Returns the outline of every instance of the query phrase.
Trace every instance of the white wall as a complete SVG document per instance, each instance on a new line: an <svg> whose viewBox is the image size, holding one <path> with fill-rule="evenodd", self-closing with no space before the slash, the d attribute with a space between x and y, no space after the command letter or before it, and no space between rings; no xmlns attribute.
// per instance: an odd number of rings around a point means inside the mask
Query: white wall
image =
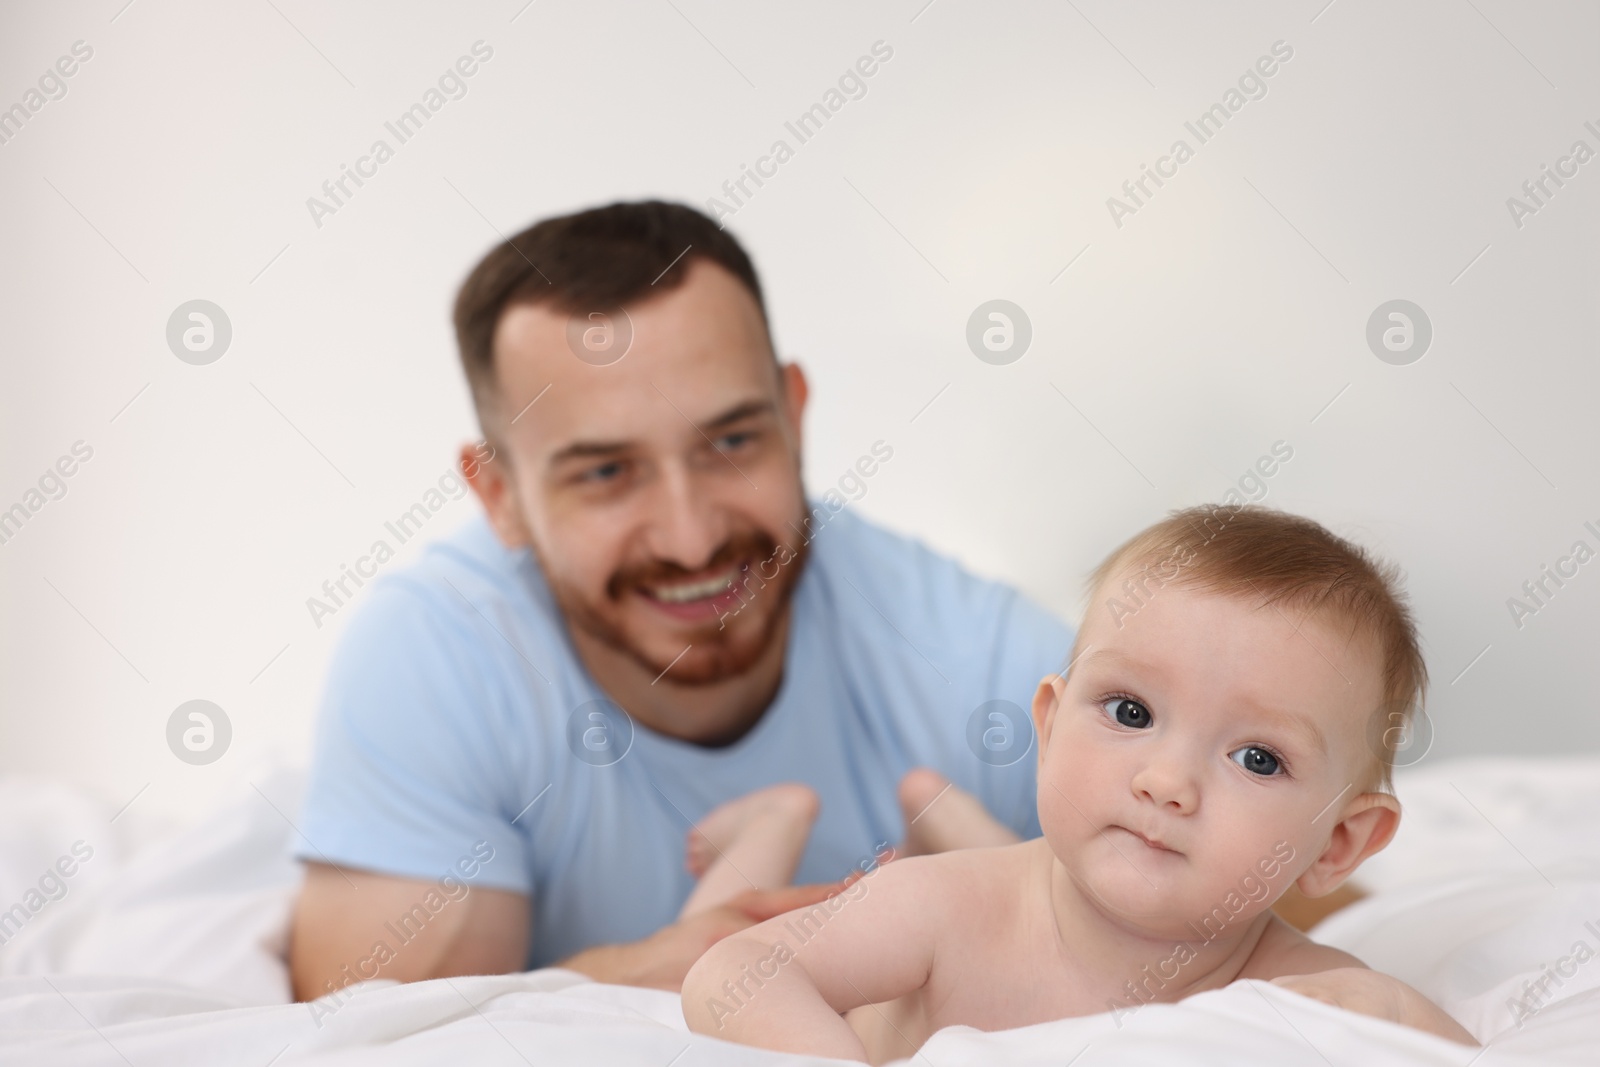
<svg viewBox="0 0 1600 1067"><path fill-rule="evenodd" d="M1595 413L1600 159L1517 226L1506 200L1581 139L1600 152L1600 11L1593 3L1431 2L989 5L952 0L757 6L714 0L592 5L550 0L433 5L107 1L5 8L0 17L0 107L10 107L80 39L94 54L0 151L0 315L5 322L0 507L10 507L79 439L94 455L0 551L0 770L63 777L153 810L194 813L277 757L304 760L320 680L347 613L314 628L304 601L433 484L474 429L447 322L454 286L492 242L542 216L621 198L661 196L702 204L774 141L879 39L894 56L729 222L763 270L780 351L806 363L814 386L806 459L817 490L881 437L896 449L858 507L1074 614L1082 575L1121 539L1175 507L1217 497L1280 439L1295 455L1270 481L1269 504L1308 514L1402 563L1424 627L1439 756L1600 748L1600 563L1590 563L1519 630L1506 601L1580 539L1600 550ZM305 201L360 154L478 39L494 56L339 212L314 224ZM226 758L206 768L180 764L164 742L167 717L195 697L222 705L236 733ZM963 339L969 313L997 296L1023 306L1035 331L1030 351L1007 367L979 362ZM180 362L164 339L172 310L194 297L220 304L234 327L230 349L207 367ZM1436 335L1421 361L1393 367L1367 349L1367 318L1395 297L1422 305ZM1206 145L1183 129L1281 39L1294 54ZM1198 151L1136 214L1114 225L1106 200L1182 136ZM434 518L436 535L470 515L470 497Z"/></svg>

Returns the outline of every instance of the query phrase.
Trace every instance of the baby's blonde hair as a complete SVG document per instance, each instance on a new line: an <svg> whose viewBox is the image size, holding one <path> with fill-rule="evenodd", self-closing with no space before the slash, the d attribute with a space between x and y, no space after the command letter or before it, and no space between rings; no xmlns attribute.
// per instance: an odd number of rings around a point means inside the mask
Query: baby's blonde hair
<svg viewBox="0 0 1600 1067"><path fill-rule="evenodd" d="M1309 519L1254 504L1205 504L1178 510L1124 542L1089 574L1085 592L1092 606L1105 583L1124 571L1136 571L1134 601L1141 580L1147 589L1167 584L1251 600L1263 607L1275 603L1294 611L1347 621L1376 640L1382 663L1383 703L1373 711L1366 739L1374 757L1373 773L1364 787L1391 792L1395 752L1425 702L1428 676L1413 618L1405 599L1398 568ZM1135 613L1138 605L1119 600L1113 590L1106 602L1109 610Z"/></svg>

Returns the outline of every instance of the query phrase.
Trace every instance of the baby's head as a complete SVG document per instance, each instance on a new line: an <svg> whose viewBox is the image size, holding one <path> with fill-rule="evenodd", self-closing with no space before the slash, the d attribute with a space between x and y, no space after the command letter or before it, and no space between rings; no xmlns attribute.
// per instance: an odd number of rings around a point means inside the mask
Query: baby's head
<svg viewBox="0 0 1600 1067"><path fill-rule="evenodd" d="M1332 891L1368 856L1386 846L1398 825L1399 805L1390 791L1393 754L1426 694L1426 669L1395 570L1310 520L1259 506L1204 505L1176 512L1124 543L1090 575L1088 604L1068 669L1041 682L1032 709L1040 743L1038 805L1044 835L1070 878L1105 912L1148 933L1188 940L1261 914L1293 883L1312 898Z"/></svg>

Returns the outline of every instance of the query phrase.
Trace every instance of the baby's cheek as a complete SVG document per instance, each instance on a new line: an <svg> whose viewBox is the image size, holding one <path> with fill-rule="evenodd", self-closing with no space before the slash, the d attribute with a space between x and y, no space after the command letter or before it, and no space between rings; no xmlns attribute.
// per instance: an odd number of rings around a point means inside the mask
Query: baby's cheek
<svg viewBox="0 0 1600 1067"><path fill-rule="evenodd" d="M1270 907L1275 893L1275 884L1261 877L1258 872L1247 868L1242 874L1239 864L1210 871L1208 876L1190 888L1189 899L1196 912L1191 918L1195 929L1209 939L1248 923Z"/></svg>
<svg viewBox="0 0 1600 1067"><path fill-rule="evenodd" d="M1070 830L1070 824L1064 821L1064 812L1081 823L1082 819L1072 812L1070 807L1063 801L1060 795L1048 780L1042 778L1039 785L1038 802L1038 814L1043 835L1059 856L1064 831Z"/></svg>
<svg viewBox="0 0 1600 1067"><path fill-rule="evenodd" d="M1297 863L1302 850L1285 833L1260 842L1252 855L1238 857L1238 871L1230 885L1249 903L1253 910L1263 910L1292 884L1301 865Z"/></svg>
<svg viewBox="0 0 1600 1067"><path fill-rule="evenodd" d="M1239 891L1251 905L1263 905L1269 898L1271 894L1271 888L1268 882L1258 876L1252 871L1241 878L1238 887Z"/></svg>
<svg viewBox="0 0 1600 1067"><path fill-rule="evenodd" d="M1087 761L1064 761L1051 774L1051 767L1046 767L1039 782L1038 799L1041 826L1059 857L1068 846L1076 848L1084 841L1094 837L1103 829L1107 807L1107 798L1113 795L1113 787L1106 782L1104 773L1096 771Z"/></svg>
<svg viewBox="0 0 1600 1067"><path fill-rule="evenodd" d="M1097 748L1092 741L1087 740L1071 748L1053 750L1047 755L1043 770L1043 787L1055 793L1058 803L1065 796L1086 814L1090 813L1089 804L1104 805L1108 800L1114 804L1130 796L1130 782L1135 772L1133 767L1117 752Z"/></svg>

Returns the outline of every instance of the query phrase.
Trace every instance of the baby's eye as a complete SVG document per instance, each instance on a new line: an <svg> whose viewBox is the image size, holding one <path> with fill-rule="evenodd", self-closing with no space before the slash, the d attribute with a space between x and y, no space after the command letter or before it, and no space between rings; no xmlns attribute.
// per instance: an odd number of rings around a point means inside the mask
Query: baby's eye
<svg viewBox="0 0 1600 1067"><path fill-rule="evenodd" d="M1230 754L1231 759L1245 769L1261 776L1273 776L1280 771L1279 761L1272 753L1260 747L1248 746Z"/></svg>
<svg viewBox="0 0 1600 1067"><path fill-rule="evenodd" d="M1151 713L1140 702L1125 697L1112 697L1102 702L1102 707L1119 725L1142 729L1151 725Z"/></svg>

